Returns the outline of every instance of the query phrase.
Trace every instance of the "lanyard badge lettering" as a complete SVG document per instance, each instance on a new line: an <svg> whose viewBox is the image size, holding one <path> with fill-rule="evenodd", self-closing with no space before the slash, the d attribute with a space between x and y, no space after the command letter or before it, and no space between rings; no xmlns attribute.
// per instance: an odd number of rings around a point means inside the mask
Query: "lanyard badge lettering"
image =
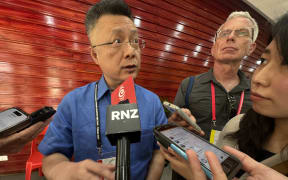
<svg viewBox="0 0 288 180"><path fill-rule="evenodd" d="M97 146L98 153L101 157L102 153L102 144L101 139L100 124L99 112L98 105L97 97L98 93L98 84L96 81L95 88L95 92L94 97L95 95L95 110L96 126L96 130Z"/></svg>
<svg viewBox="0 0 288 180"><path fill-rule="evenodd" d="M212 81L211 82L211 93L212 115L212 126L210 134L210 143L215 145L219 137L219 135L221 131L216 130L216 114L215 91L215 87ZM244 97L244 89L241 94L241 96L237 112L237 115L240 114L243 105Z"/></svg>

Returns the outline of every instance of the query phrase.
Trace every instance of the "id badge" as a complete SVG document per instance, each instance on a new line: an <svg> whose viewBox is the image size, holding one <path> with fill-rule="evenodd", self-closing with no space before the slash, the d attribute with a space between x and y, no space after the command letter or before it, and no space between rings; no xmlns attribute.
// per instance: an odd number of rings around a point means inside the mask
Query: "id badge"
<svg viewBox="0 0 288 180"><path fill-rule="evenodd" d="M218 139L219 139L219 137L220 133L222 132L214 129L212 129L210 135L210 140L209 141L210 143L215 145Z"/></svg>
<svg viewBox="0 0 288 180"><path fill-rule="evenodd" d="M115 152L102 153L101 157L103 158L96 161L99 163L108 164L116 165L116 152L114 151ZM105 178L101 178L101 180L106 180Z"/></svg>
<svg viewBox="0 0 288 180"><path fill-rule="evenodd" d="M109 158L108 158L97 160L98 163L109 164L116 165L116 157L111 157ZM106 179L102 177L101 180L106 180Z"/></svg>
<svg viewBox="0 0 288 180"><path fill-rule="evenodd" d="M109 164L115 165L116 163L116 157L112 157L108 158L97 160L98 163Z"/></svg>

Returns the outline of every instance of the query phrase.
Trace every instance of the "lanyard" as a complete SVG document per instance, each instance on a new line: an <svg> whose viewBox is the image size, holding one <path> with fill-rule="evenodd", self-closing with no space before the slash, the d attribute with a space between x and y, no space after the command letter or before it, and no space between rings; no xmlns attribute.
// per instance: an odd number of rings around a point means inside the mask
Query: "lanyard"
<svg viewBox="0 0 288 180"><path fill-rule="evenodd" d="M98 93L98 84L96 81L95 88L95 93L94 97L95 101L95 110L96 126L96 132L97 144L98 154L101 155L102 151L101 133L100 126L99 112L98 105L97 97Z"/></svg>
<svg viewBox="0 0 288 180"><path fill-rule="evenodd" d="M215 88L213 83L211 80L211 88L212 104L212 121L215 127L216 121L216 113L215 98ZM238 108L237 115L240 114L243 104L244 98L244 89L241 94L240 102L239 103Z"/></svg>

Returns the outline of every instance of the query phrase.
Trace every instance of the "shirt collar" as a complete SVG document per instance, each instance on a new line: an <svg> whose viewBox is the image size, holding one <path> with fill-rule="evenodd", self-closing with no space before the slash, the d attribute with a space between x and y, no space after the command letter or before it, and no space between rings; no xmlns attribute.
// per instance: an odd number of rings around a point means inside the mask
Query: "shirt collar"
<svg viewBox="0 0 288 180"><path fill-rule="evenodd" d="M240 82L239 87L243 88L244 89L250 89L250 86L251 82L242 71L239 70L238 73L239 79L240 77Z"/></svg>
<svg viewBox="0 0 288 180"><path fill-rule="evenodd" d="M243 89L250 89L250 80L248 80L246 76L242 71L238 70L238 73L237 73L240 79L240 84L238 86ZM213 68L212 68L208 71L207 75L202 78L201 79L201 83L207 83L213 81L213 83L217 84L218 83L215 78L213 74Z"/></svg>
<svg viewBox="0 0 288 180"><path fill-rule="evenodd" d="M199 83L204 83L202 84L207 83L209 82L210 84L211 81L215 82L216 81L213 74L213 69L211 68L207 73L205 76L204 75L202 79L201 77L201 82Z"/></svg>
<svg viewBox="0 0 288 180"><path fill-rule="evenodd" d="M107 91L111 91L110 90L108 87L106 82L104 78L104 75L102 75L100 80L98 82L98 95L97 100L101 99L105 94Z"/></svg>

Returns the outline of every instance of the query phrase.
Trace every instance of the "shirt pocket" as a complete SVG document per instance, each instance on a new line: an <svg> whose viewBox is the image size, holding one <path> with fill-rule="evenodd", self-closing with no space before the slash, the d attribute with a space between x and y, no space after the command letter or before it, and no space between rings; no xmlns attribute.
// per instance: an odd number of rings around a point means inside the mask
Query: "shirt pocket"
<svg viewBox="0 0 288 180"><path fill-rule="evenodd" d="M211 110L211 97L209 93L209 95L205 94L197 94L193 96L190 97L192 98L191 102L192 102L189 106L189 108L191 112L195 117L198 123L199 121L199 119L208 118L206 117L210 116Z"/></svg>

